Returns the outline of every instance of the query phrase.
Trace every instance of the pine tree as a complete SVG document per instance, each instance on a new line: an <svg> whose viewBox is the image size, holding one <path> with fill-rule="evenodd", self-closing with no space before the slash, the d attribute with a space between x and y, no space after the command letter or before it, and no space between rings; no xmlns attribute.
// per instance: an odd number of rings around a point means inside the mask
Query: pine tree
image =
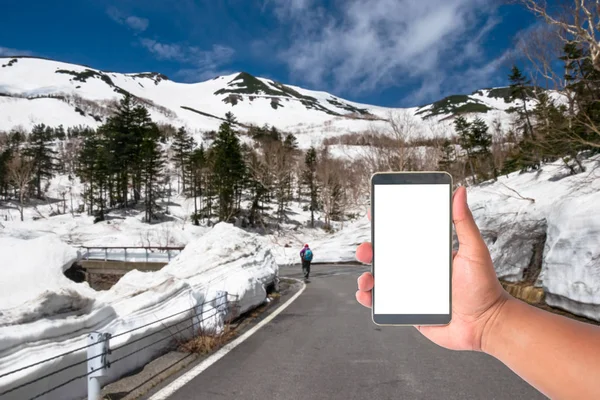
<svg viewBox="0 0 600 400"><path fill-rule="evenodd" d="M586 170L579 159L579 152L585 148L577 140L573 140L573 133L566 115L566 106L557 107L547 94L540 94L539 101L533 111L533 115L536 121L534 127L539 140L535 143L543 162L547 162L561 159L572 174Z"/></svg>
<svg viewBox="0 0 600 400"><path fill-rule="evenodd" d="M232 112L227 112L225 115L225 123L229 125L230 127L236 124L237 124L237 120Z"/></svg>
<svg viewBox="0 0 600 400"><path fill-rule="evenodd" d="M311 227L314 228L314 214L318 207L318 193L316 172L317 168L317 153L315 148L311 147L307 152L305 156L305 168L303 174L303 180L304 184L308 186L310 199L309 208L311 215Z"/></svg>
<svg viewBox="0 0 600 400"><path fill-rule="evenodd" d="M442 154L438 163L438 169L441 171L451 172L452 171L456 161L456 151L454 146L449 139L445 139L442 145Z"/></svg>
<svg viewBox="0 0 600 400"><path fill-rule="evenodd" d="M528 93L531 91L530 87L531 83L522 73L518 67L514 65L511 70L509 77L511 93L509 97L510 101L520 100L522 103L519 115L524 118L525 124L523 128L523 133L524 137L532 138L533 130L528 111L527 106Z"/></svg>
<svg viewBox="0 0 600 400"><path fill-rule="evenodd" d="M238 202L245 174L245 164L243 158L241 146L235 131L232 128L232 124L235 123L235 119L231 113L227 113L226 117L227 121L221 124L212 148L214 154L213 167L213 171L215 178L215 182L219 200L219 221L228 221L238 210L236 203Z"/></svg>
<svg viewBox="0 0 600 400"><path fill-rule="evenodd" d="M264 206L264 200L270 190L266 187L265 178L268 174L268 168L262 160L258 152L250 152L247 157L247 163L249 171L248 183L247 186L250 192L251 203L249 213L249 220L251 225L256 226L263 222L262 221ZM264 157L267 154L263 154Z"/></svg>
<svg viewBox="0 0 600 400"><path fill-rule="evenodd" d="M141 177L145 191L145 218L146 222L150 223L154 217L157 207L156 201L159 195L159 185L164 165L164 156L160 144L160 136L159 131L155 124L144 127L142 140L140 158L140 162Z"/></svg>
<svg viewBox="0 0 600 400"><path fill-rule="evenodd" d="M514 110L517 112L519 127L522 137L519 146L518 162L522 170L533 169L539 168L540 162L540 156L536 146L536 140L530 116L531 112L527 107L527 101L532 89L530 81L525 77L517 66L513 66L509 75L511 94L509 98L510 101L520 100L522 105Z"/></svg>
<svg viewBox="0 0 600 400"><path fill-rule="evenodd" d="M91 131L85 133L83 144L79 156L77 174L85 185L84 197L88 202L88 215L96 215L95 222L104 220L105 207L108 189L111 178L111 156L109 148L109 143L105 138L102 126L97 132ZM95 213L95 206L97 206L97 213Z"/></svg>
<svg viewBox="0 0 600 400"><path fill-rule="evenodd" d="M12 151L8 148L2 148L0 151L0 194L3 194L6 199L8 196L9 185L10 181L8 177L8 164L12 156Z"/></svg>
<svg viewBox="0 0 600 400"><path fill-rule="evenodd" d="M473 163L472 145L473 145L471 129L471 124L462 116L457 116L454 122L455 130L457 134L461 148L466 152L467 156L467 162L470 167L472 179L474 183L476 181L475 174L475 169Z"/></svg>
<svg viewBox="0 0 600 400"><path fill-rule="evenodd" d="M288 187L287 189L288 193L287 197L292 200L293 196L292 194L293 192L293 169L292 164L295 164L296 160L295 156L298 152L298 143L297 138L291 133L286 135L283 145L286 150L290 155L290 166L288 174Z"/></svg>
<svg viewBox="0 0 600 400"><path fill-rule="evenodd" d="M144 170L148 167L143 163L147 162L147 158L151 154L149 148L148 140L155 141L156 145L161 141L160 131L156 125L151 119L149 112L143 105L136 105L133 110L132 116L133 116L131 131L128 136L131 152L131 158L138 161L132 168L131 180L134 191L134 199L135 203L139 202L141 198L143 182L147 180L147 171ZM146 207L149 207L146 200Z"/></svg>
<svg viewBox="0 0 600 400"><path fill-rule="evenodd" d="M491 152L492 136L488 131L488 127L484 120L477 118L471 123L471 133L469 138L470 142L471 155L476 161L478 168L478 173L484 180L489 178L489 173L491 172L494 179L498 178Z"/></svg>
<svg viewBox="0 0 600 400"><path fill-rule="evenodd" d="M52 130L47 128L44 124L40 124L33 127L32 131L29 137L29 141L28 146L25 152L25 156L30 157L33 163L35 188L36 188L36 197L42 198L42 181L51 179L56 168L55 161L57 152L52 149Z"/></svg>
<svg viewBox="0 0 600 400"><path fill-rule="evenodd" d="M198 205L198 197L200 197L200 209L202 209L202 200L204 185L204 177L206 173L207 162L204 147L202 144L199 148L195 149L191 154L190 158L191 188L191 195L194 199L194 213L192 216L192 220L195 225L199 225L200 215Z"/></svg>
<svg viewBox="0 0 600 400"><path fill-rule="evenodd" d="M115 201L121 203L124 208L128 206L130 178L137 172L139 173L139 158L141 138L134 128L134 112L135 106L133 98L129 95L125 95L121 100L119 104L116 108L113 116L109 118L104 127L106 134L111 155L113 159L112 168L112 172L116 179L115 189L117 193Z"/></svg>
<svg viewBox="0 0 600 400"><path fill-rule="evenodd" d="M58 140L63 140L67 139L65 130L62 124L55 129L54 130L54 138Z"/></svg>
<svg viewBox="0 0 600 400"><path fill-rule="evenodd" d="M171 147L174 154L175 165L179 172L179 176L181 181L181 188L182 192L186 193L186 184L190 179L189 169L190 159L194 146L194 141L190 134L186 131L184 127L180 127L173 136L173 143Z"/></svg>
<svg viewBox="0 0 600 400"><path fill-rule="evenodd" d="M596 127L600 125L600 72L594 68L589 49L584 49L577 43L572 42L566 44L564 48L564 56L559 58L565 62L565 79L567 96L570 100L568 114L570 118L569 125L569 133L574 146L581 150L588 149L596 152L600 150L600 136Z"/></svg>

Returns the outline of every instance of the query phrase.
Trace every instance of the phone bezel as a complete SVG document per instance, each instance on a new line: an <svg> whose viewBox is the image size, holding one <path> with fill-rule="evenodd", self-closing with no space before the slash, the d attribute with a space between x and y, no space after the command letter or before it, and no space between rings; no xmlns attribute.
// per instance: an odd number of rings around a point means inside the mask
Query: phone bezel
<svg viewBox="0 0 600 400"><path fill-rule="evenodd" d="M372 303L372 320L376 325L385 326L400 326L429 325L436 326L450 324L452 317L452 208L453 180L451 175L447 172L427 171L425 172L379 172L372 175L371 180L371 240L373 252L372 265L372 274L375 279L375 269L376 265L375 254L375 248L376 244L375 235L375 185L436 184L449 184L449 190L448 204L449 208L448 235L449 245L448 263L449 277L449 310L448 314L375 314L375 286L373 290Z"/></svg>

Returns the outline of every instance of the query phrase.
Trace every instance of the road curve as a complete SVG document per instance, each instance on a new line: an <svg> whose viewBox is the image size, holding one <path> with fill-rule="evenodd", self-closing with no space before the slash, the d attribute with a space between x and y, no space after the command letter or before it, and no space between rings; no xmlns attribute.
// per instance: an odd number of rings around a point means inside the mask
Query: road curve
<svg viewBox="0 0 600 400"><path fill-rule="evenodd" d="M469 352L452 352L436 346L410 327L378 327L372 323L368 310L359 306L354 299L357 277L365 268L315 265L312 269L311 280L303 294L271 322L172 395L171 399L181 400L204 399L218 400L223 399L345 399L540 399L544 397L495 359L484 354ZM300 267L281 269L281 276L301 277Z"/></svg>

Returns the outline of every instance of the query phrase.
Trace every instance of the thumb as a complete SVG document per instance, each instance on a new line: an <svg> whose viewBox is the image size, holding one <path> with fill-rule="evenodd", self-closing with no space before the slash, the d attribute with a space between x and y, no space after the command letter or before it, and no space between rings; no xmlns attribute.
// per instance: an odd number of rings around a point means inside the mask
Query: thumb
<svg viewBox="0 0 600 400"><path fill-rule="evenodd" d="M459 187L455 192L453 196L453 206L452 208L453 220L459 243L459 250L467 247L475 250L480 246L486 247L479 230L475 222L467 203L467 193L465 187Z"/></svg>

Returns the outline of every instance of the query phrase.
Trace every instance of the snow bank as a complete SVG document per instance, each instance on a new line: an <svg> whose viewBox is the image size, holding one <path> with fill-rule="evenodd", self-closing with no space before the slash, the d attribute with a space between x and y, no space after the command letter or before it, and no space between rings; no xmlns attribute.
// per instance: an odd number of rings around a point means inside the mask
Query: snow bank
<svg viewBox="0 0 600 400"><path fill-rule="evenodd" d="M203 236L190 243L183 252L162 270L155 272L133 271L127 274L110 290L102 292L91 292L91 302L82 315L81 310L59 310L50 318L39 315L36 320L0 327L0 375L13 370L86 345L87 334L93 331L111 333L114 337L110 340L112 365L104 383L115 380L128 372L145 364L176 340L184 340L200 329L211 332L222 330L226 316L234 307L239 312L244 312L264 302L266 298L265 286L274 281L278 275L278 268L271 250L265 239L223 223L217 225ZM60 258L52 255L61 251L55 238L56 249L35 246L36 239L21 244L20 250L26 253L38 252L40 260L47 258L58 262L47 263L47 282L57 282L49 286L47 296L59 294L64 287L59 286L65 263L72 260L73 250L64 245L60 245L69 257ZM0 392L74 363L86 360L86 350L80 350L52 361L0 378ZM33 396L85 372L87 367L84 363L6 395L6 399L19 399ZM86 393L86 380L82 378L50 393L45 399L79 399ZM8 293L15 294L25 278L16 268L9 282L2 282ZM66 287L78 295L89 294L91 290L87 285L64 282ZM226 306L226 300L237 303L238 307ZM152 325L124 334L118 335L147 324ZM3 314L7 311L4 300L0 308ZM18 321L18 314L12 311L13 322ZM36 280L41 288L42 277L36 278L28 277ZM114 361L131 353L124 360ZM27 296L35 298L37 291Z"/></svg>
<svg viewBox="0 0 600 400"><path fill-rule="evenodd" d="M94 302L94 291L88 287L77 284L65 277L63 272L70 267L79 256L76 250L60 241L57 237L49 236L44 236L36 239L26 240L11 238L0 238L0 254L2 254L2 280L0 280L0 326L19 324L29 322L41 318L48 318L58 314L70 312L85 312Z"/></svg>
<svg viewBox="0 0 600 400"><path fill-rule="evenodd" d="M600 192L596 191L573 198L567 198L557 205L555 213L551 214L548 220L548 234L544 259L544 276L543 283L546 293L546 302L551 305L566 309L595 320L600 320L600 218L599 214L600 202Z"/></svg>
<svg viewBox="0 0 600 400"><path fill-rule="evenodd" d="M544 165L541 171L521 174L515 173L499 178L497 182L483 184L469 191L469 203L477 222L490 249L498 276L509 281L522 281L527 269L542 266L536 284L544 288L547 303L590 318L600 320L600 210L600 158L596 157L585 161L586 172L571 176L561 162Z"/></svg>

